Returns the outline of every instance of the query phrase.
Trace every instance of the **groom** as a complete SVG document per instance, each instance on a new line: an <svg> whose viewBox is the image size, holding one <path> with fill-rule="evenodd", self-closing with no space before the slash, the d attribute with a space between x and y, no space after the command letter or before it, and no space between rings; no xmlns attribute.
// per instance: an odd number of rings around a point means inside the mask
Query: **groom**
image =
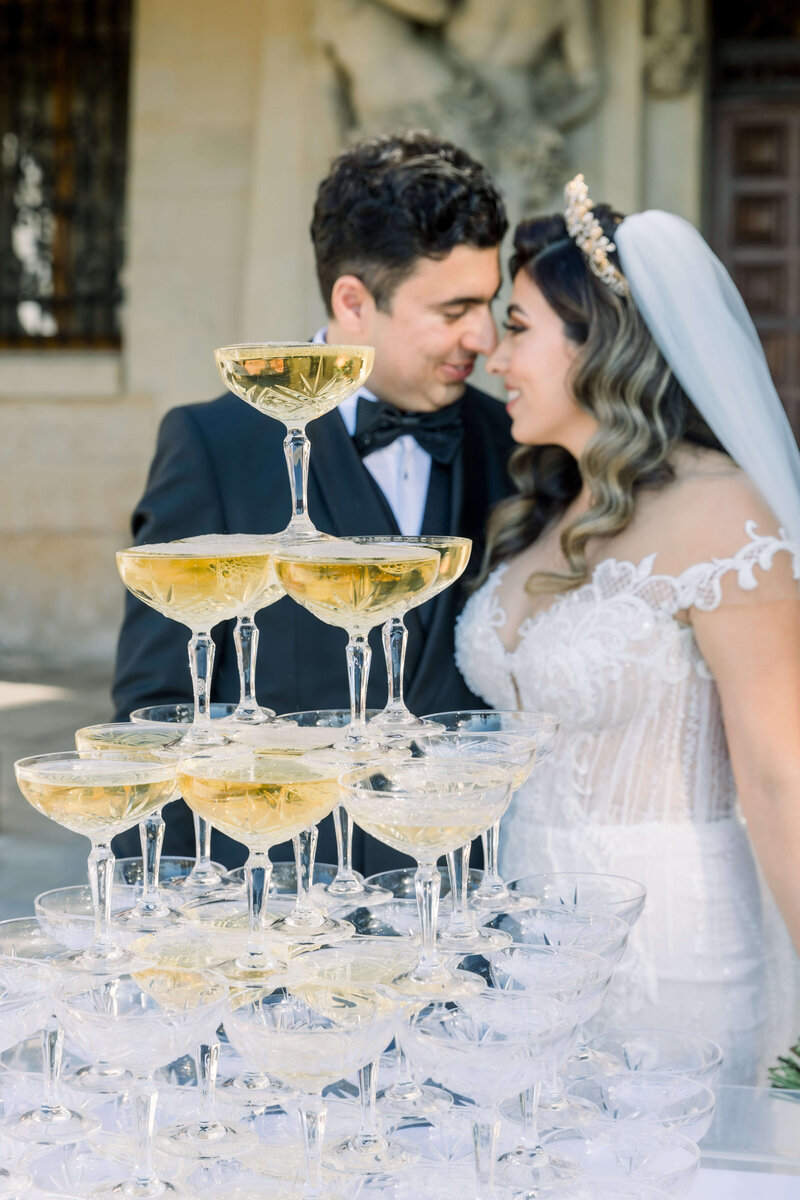
<svg viewBox="0 0 800 1200"><path fill-rule="evenodd" d="M507 226L503 202L487 172L464 151L426 132L368 140L341 154L319 187L311 228L318 278L329 319L318 340L375 347L375 363L367 388L309 426L311 452L308 494L310 516L320 530L337 536L442 533L466 535L475 540L469 572L480 565L484 523L492 505L513 490L505 467L513 445L503 405L467 384L478 354L490 354L497 341L490 305L500 284L499 247ZM229 393L213 401L175 409L165 415L144 495L131 518L136 543L154 543L206 533L271 533L284 527L291 512L282 427ZM348 706L344 634L285 597L260 613L257 682L260 702L280 712ZM113 690L118 719L125 720L136 706L190 700L186 629L127 595ZM466 687L454 663L453 630L463 594L457 584L407 616L406 702L416 714L482 706ZM236 700L240 691L231 623L217 626L214 699ZM367 874L410 861L355 829L353 866ZM191 816L181 800L168 808L165 853L192 853ZM382 707L387 693L379 630L373 631L368 707ZM245 848L215 833L214 854L229 863L242 862ZM336 861L331 819L321 825L318 861ZM120 850L139 854L137 831L130 831ZM279 848L275 859L291 858L291 847Z"/></svg>

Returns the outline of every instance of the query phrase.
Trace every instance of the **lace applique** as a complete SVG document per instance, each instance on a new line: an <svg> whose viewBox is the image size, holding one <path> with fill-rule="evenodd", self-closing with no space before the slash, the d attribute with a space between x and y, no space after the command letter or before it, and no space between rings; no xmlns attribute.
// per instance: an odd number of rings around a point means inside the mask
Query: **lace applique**
<svg viewBox="0 0 800 1200"><path fill-rule="evenodd" d="M726 574L732 571L736 573L738 585L744 591L754 591L759 584L755 574L756 566L766 571L772 567L775 554L780 551L788 551L791 556L793 577L800 580L800 549L790 540L782 527L777 535L758 535L758 524L752 520L746 523L745 531L750 541L741 547L734 556L726 559L716 559L689 567L676 580L676 611L694 606L702 611L712 611L720 605L722 598L721 581Z"/></svg>

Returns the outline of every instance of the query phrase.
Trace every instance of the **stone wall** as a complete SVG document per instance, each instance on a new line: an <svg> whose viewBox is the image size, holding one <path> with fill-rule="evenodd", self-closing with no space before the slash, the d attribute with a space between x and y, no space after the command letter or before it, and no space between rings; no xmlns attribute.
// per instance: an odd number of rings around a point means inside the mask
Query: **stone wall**
<svg viewBox="0 0 800 1200"><path fill-rule="evenodd" d="M0 509L0 654L32 654L63 661L111 655L123 599L112 551L128 542L127 517L142 488L159 418L171 406L214 396L221 390L210 352L227 341L308 337L322 320L307 232L315 186L345 134L340 97L341 78L318 30L332 0L229 0L199 5L191 0L138 0L133 49L123 351L113 354L0 353L0 451L4 499ZM699 222L702 191L702 70L688 75L684 85L672 95L655 95L646 71L654 15L684 8L665 0L620 0L585 0L600 63L600 93L592 112L564 129L565 169L585 172L593 195L626 209L665 206ZM684 0L695 32L702 29L704 0ZM507 179L513 220L518 215L513 178Z"/></svg>

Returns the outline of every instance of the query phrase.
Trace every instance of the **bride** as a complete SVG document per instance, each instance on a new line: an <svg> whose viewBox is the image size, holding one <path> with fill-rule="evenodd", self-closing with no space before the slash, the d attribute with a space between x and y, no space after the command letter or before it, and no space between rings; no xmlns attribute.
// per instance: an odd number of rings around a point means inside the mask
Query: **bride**
<svg viewBox="0 0 800 1200"><path fill-rule="evenodd" d="M727 1082L755 1083L767 1058L791 1042L796 958L774 904L800 947L800 458L747 311L729 276L693 227L671 214L649 211L626 219L590 201L581 175L568 185L566 215L530 219L516 229L507 333L488 364L504 380L515 442L510 468L519 492L492 514L484 570L456 628L457 662L469 686L494 707L553 711L562 721L559 745L516 796L502 827L499 864L506 880L536 872L589 871L629 876L647 884L648 901L608 1008L614 1024L695 1030L723 1044Z"/></svg>

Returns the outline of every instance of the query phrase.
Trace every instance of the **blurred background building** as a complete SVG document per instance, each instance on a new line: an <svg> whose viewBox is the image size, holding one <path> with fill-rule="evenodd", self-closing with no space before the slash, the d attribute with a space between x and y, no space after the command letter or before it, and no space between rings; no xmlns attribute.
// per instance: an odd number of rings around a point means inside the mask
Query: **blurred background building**
<svg viewBox="0 0 800 1200"><path fill-rule="evenodd" d="M800 425L800 7L789 0L435 0L0 0L0 681L0 765L8 797L10 761L33 744L22 736L48 725L53 748L69 744L77 720L107 717L106 688L123 599L112 552L129 541L128 515L141 492L159 418L172 405L213 397L221 391L210 352L227 341L310 337L322 320L307 232L316 184L339 147L362 133L424 125L462 143L495 171L506 192L512 217L560 206L563 183L583 170L593 196L624 210L668 208L696 222L734 273L761 333L775 379L796 428Z"/></svg>

